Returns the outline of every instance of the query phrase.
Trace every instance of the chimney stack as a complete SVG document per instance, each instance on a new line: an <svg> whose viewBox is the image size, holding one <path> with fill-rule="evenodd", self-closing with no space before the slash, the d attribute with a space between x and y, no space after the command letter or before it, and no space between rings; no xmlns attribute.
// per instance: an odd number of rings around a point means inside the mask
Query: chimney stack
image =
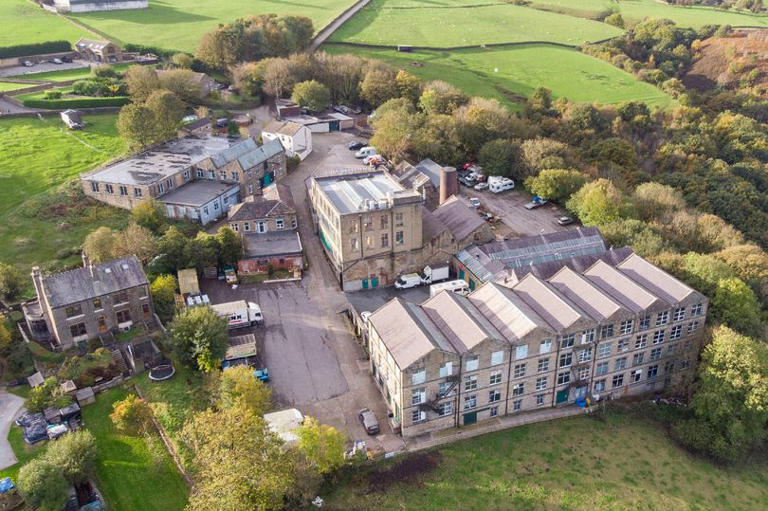
<svg viewBox="0 0 768 511"><path fill-rule="evenodd" d="M31 274L38 299L42 305L45 299L42 282L42 275L41 270L39 266L33 266Z"/></svg>
<svg viewBox="0 0 768 511"><path fill-rule="evenodd" d="M458 177L456 168L452 167L443 167L440 174L439 204L441 205L452 196L458 194Z"/></svg>

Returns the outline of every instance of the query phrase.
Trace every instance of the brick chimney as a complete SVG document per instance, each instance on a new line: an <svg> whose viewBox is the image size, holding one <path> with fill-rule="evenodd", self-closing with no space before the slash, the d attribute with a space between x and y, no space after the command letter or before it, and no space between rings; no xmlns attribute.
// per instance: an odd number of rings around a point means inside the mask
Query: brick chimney
<svg viewBox="0 0 768 511"><path fill-rule="evenodd" d="M452 167L443 167L440 174L439 204L441 205L452 196L458 194L458 177L456 168Z"/></svg>

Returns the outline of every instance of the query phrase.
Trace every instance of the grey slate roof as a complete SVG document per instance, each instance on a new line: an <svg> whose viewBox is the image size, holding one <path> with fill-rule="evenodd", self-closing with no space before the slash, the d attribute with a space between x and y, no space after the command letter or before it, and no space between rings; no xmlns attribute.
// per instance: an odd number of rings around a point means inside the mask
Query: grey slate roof
<svg viewBox="0 0 768 511"><path fill-rule="evenodd" d="M159 198L160 203L188 206L193 207L201 207L207 204L223 194L233 189L239 189L239 186L220 182L204 180L197 180L188 183Z"/></svg>
<svg viewBox="0 0 768 511"><path fill-rule="evenodd" d="M474 211L456 197L453 196L436 208L433 212L434 216L447 226L456 241L458 242L466 238L484 225L485 221Z"/></svg>
<svg viewBox="0 0 768 511"><path fill-rule="evenodd" d="M291 230L273 232L245 234L243 238L245 246L246 258L275 257L289 255L296 255L302 253L302 246L298 232Z"/></svg>
<svg viewBox="0 0 768 511"><path fill-rule="evenodd" d="M250 137L235 144L230 147L211 156L211 160L217 168L219 168L233 161L237 160L242 169L246 170L250 169L284 151L280 142L276 139L265 143L259 147L254 139Z"/></svg>
<svg viewBox="0 0 768 511"><path fill-rule="evenodd" d="M425 245L427 243L432 239L438 236L449 229L447 226L431 212L426 208L422 208L422 240Z"/></svg>
<svg viewBox="0 0 768 511"><path fill-rule="evenodd" d="M51 275L43 278L43 288L50 307L55 308L77 303L135 287L148 284L148 280L140 263L134 255L125 257L92 266L93 276L90 269L86 267Z"/></svg>

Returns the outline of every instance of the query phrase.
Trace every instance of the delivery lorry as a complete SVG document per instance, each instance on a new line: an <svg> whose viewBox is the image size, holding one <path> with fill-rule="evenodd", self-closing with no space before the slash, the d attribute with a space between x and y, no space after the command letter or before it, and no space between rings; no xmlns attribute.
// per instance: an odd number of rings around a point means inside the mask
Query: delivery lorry
<svg viewBox="0 0 768 511"><path fill-rule="evenodd" d="M394 286L398 289L405 289L433 283L448 279L450 275L450 267L447 265L438 267L425 266L421 275L417 273L412 273L401 275L396 281Z"/></svg>
<svg viewBox="0 0 768 511"><path fill-rule="evenodd" d="M228 319L228 328L231 329L263 324L263 316L260 308L257 304L243 300L211 305L211 307L218 316Z"/></svg>

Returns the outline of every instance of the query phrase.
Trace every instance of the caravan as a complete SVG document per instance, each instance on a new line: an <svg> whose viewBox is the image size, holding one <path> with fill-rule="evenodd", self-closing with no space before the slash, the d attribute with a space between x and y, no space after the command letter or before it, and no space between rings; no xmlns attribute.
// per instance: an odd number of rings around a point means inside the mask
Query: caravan
<svg viewBox="0 0 768 511"><path fill-rule="evenodd" d="M496 193L501 193L501 192L513 189L515 185L513 180L509 178L505 177L497 176L490 176L488 179L488 187L491 192Z"/></svg>

